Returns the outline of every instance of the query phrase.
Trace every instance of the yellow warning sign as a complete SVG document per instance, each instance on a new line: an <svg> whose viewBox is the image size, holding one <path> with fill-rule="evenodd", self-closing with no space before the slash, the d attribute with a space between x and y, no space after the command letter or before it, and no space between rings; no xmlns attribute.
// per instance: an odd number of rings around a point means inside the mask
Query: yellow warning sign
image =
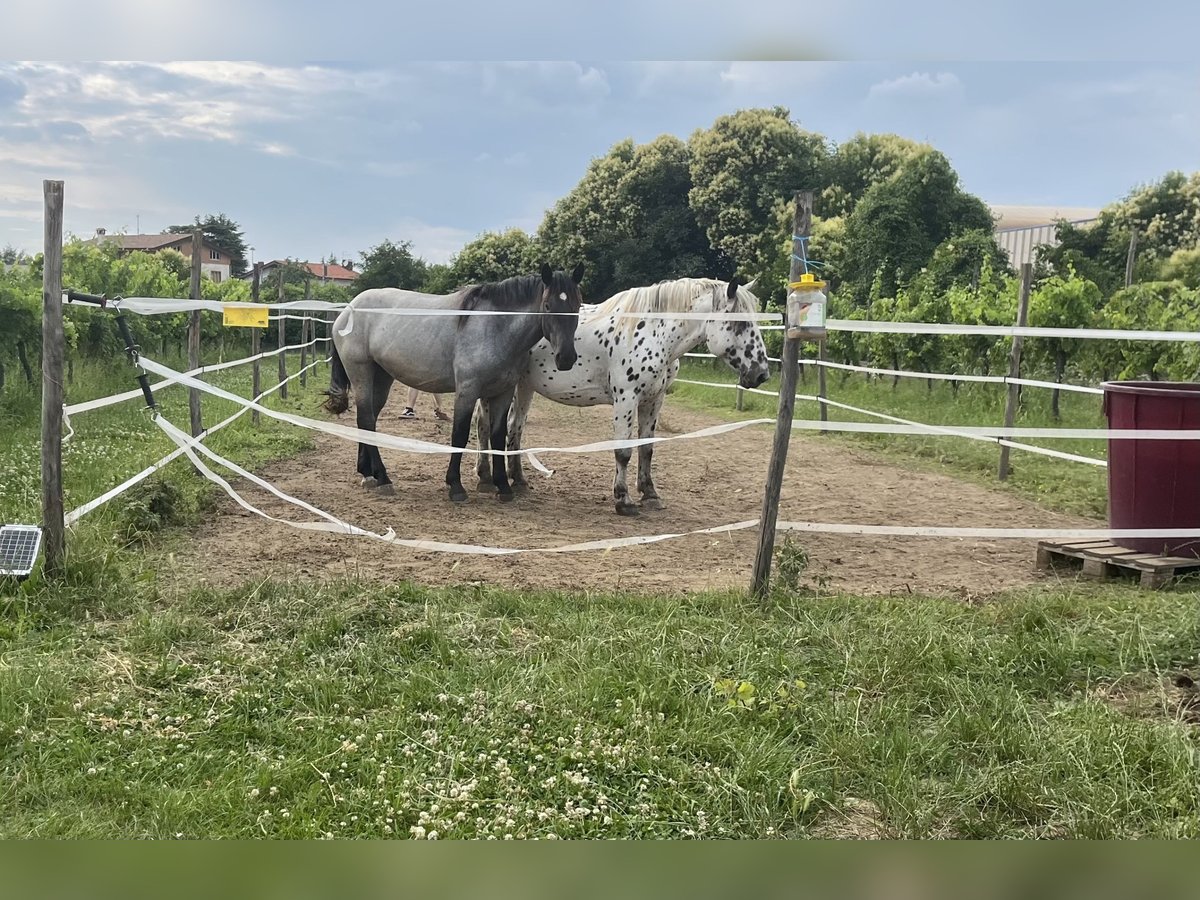
<svg viewBox="0 0 1200 900"><path fill-rule="evenodd" d="M236 306L224 306L223 311L223 325L231 327L242 327L263 328L268 327L268 308L264 307Z"/></svg>

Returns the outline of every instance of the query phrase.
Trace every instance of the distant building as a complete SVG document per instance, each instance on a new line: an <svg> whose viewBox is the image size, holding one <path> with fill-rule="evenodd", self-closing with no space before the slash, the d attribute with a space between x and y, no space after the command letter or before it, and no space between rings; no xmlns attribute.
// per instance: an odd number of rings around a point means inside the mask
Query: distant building
<svg viewBox="0 0 1200 900"><path fill-rule="evenodd" d="M266 280L269 273L286 264L296 265L306 269L317 283L327 283L348 286L354 282L359 274L353 270L351 261L345 260L342 264L318 262L294 262L276 259L262 263L262 281ZM253 276L252 269L240 277L246 280L251 280Z"/></svg>
<svg viewBox="0 0 1200 900"><path fill-rule="evenodd" d="M994 233L998 244L1007 251L1013 266L1018 267L1024 263L1034 261L1035 249L1040 245L1056 246L1058 242L1055 235L1057 221L1064 220L1077 225L1090 223L1098 218L1100 210L1091 208L991 205L990 209L995 220Z"/></svg>
<svg viewBox="0 0 1200 900"><path fill-rule="evenodd" d="M181 253L190 263L192 254L192 233L132 234L107 234L105 229L99 228L95 237L84 242L90 244L117 243L123 254L138 251L156 253L166 249L172 249ZM201 271L203 275L218 283L229 279L231 274L231 261L228 254L203 239L201 250Z"/></svg>

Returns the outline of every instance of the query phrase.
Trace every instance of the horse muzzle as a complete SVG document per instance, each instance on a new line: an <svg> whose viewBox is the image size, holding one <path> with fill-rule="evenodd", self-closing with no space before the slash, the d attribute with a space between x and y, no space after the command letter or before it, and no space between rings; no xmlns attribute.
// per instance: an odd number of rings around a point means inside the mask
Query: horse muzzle
<svg viewBox="0 0 1200 900"><path fill-rule="evenodd" d="M572 348L557 352L554 357L557 368L561 371L568 371L574 366L578 358L577 352Z"/></svg>
<svg viewBox="0 0 1200 900"><path fill-rule="evenodd" d="M755 388L769 379L769 371L766 368L747 373L743 373L739 380L742 388Z"/></svg>

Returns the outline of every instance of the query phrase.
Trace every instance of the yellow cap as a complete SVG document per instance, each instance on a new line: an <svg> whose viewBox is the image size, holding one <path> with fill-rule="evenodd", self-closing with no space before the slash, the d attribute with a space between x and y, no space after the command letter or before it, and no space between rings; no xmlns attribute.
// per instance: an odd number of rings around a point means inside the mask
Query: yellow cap
<svg viewBox="0 0 1200 900"><path fill-rule="evenodd" d="M819 290L825 287L825 282L817 280L813 274L804 272L801 276L799 281L789 283L788 288L794 290Z"/></svg>

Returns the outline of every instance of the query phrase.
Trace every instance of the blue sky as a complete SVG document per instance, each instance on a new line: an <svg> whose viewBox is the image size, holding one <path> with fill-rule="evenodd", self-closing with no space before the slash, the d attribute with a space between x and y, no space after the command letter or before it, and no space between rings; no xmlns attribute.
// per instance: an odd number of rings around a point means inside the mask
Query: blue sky
<svg viewBox="0 0 1200 900"><path fill-rule="evenodd" d="M352 256L385 238L412 241L418 253L440 262L482 230L514 226L534 230L547 207L576 183L591 160L625 137L644 141L666 132L685 138L723 113L750 106L786 105L802 125L838 142L860 131L891 131L932 143L948 155L968 189L994 204L1099 206L1172 169L1200 169L1200 64L1165 62L659 62L543 62L518 63L315 64L188 62L120 63L0 63L0 243L36 250L41 242L41 179L66 180L66 229L86 237L98 228L151 232L207 212L224 212L241 223L257 258Z"/></svg>

